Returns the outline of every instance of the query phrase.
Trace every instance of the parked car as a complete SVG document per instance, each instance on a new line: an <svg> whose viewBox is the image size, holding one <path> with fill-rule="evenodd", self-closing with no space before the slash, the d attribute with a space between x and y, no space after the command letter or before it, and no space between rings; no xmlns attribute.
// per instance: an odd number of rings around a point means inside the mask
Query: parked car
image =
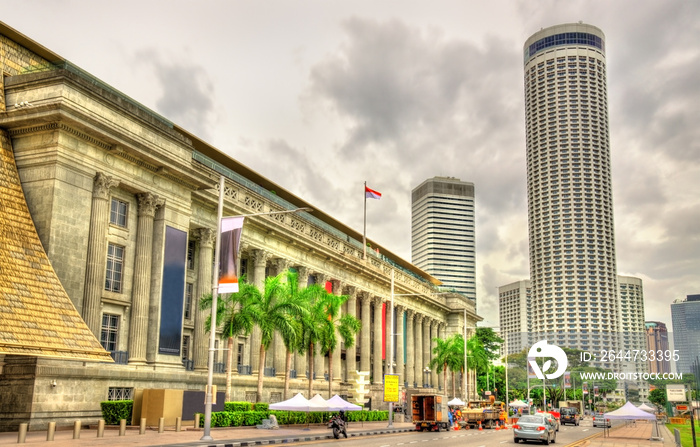
<svg viewBox="0 0 700 447"><path fill-rule="evenodd" d="M606 427L610 428L611 424L610 419L606 419L604 416L604 413L600 412L594 414L593 419L593 427Z"/></svg>
<svg viewBox="0 0 700 447"><path fill-rule="evenodd" d="M575 407L562 407L560 410L560 422L562 425L571 424L579 427L580 421L580 415L578 411Z"/></svg>
<svg viewBox="0 0 700 447"><path fill-rule="evenodd" d="M550 419L543 414L538 414L534 415L526 415L521 417L513 427L514 438L514 442L517 443L522 440L525 441L531 440L540 442L547 445L556 441L556 430Z"/></svg>
<svg viewBox="0 0 700 447"><path fill-rule="evenodd" d="M555 413L551 411L547 412L543 412L539 411L537 413L538 415L542 415L548 419L552 424L555 428L555 431L559 431L559 426L560 426L558 418L559 418L559 413L557 412Z"/></svg>

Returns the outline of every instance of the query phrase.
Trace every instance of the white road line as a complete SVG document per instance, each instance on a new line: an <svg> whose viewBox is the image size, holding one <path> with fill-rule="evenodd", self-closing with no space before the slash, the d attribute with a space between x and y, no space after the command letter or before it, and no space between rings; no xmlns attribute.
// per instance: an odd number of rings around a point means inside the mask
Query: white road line
<svg viewBox="0 0 700 447"><path fill-rule="evenodd" d="M501 441L500 444L503 444L508 442L510 441Z"/></svg>

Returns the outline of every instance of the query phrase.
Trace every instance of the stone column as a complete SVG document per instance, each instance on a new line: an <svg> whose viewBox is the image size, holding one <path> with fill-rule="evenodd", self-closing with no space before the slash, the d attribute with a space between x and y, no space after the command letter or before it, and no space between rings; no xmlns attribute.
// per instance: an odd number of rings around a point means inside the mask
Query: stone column
<svg viewBox="0 0 700 447"><path fill-rule="evenodd" d="M414 342L415 341L414 334L414 319L415 311L411 309L406 309L407 317L407 322L405 338L406 338L406 363L405 367L406 381L409 387L414 387L415 377L415 365Z"/></svg>
<svg viewBox="0 0 700 447"><path fill-rule="evenodd" d="M371 328L370 324L371 320L370 313L371 308L370 307L371 301L370 297L367 293L363 293L360 297L361 301L361 322L362 326L361 331L360 358L360 371L370 372L370 367L371 349L370 342Z"/></svg>
<svg viewBox="0 0 700 447"><path fill-rule="evenodd" d="M382 373L383 369L382 364L382 340L383 336L382 331L382 299L376 296L373 300L374 309L373 333L374 337L373 344L373 361L372 368L373 384L383 384L383 377Z"/></svg>
<svg viewBox="0 0 700 447"><path fill-rule="evenodd" d="M430 354L427 361L431 361L434 355L433 350L436 345L435 338L436 340L437 336L439 321L435 320L431 320L430 333ZM437 388L439 383L438 379L437 368L432 368L431 379L431 383L433 387Z"/></svg>
<svg viewBox="0 0 700 447"><path fill-rule="evenodd" d="M425 382L425 378L423 370L424 367L423 362L423 326L422 324L424 315L416 313L415 322L415 336L414 340L415 348L415 372L416 382L420 388Z"/></svg>
<svg viewBox="0 0 700 447"><path fill-rule="evenodd" d="M314 358L314 369L317 380L324 380L324 374L328 371L326 358L325 356L326 352L320 352L317 344L314 349L315 349ZM329 276L323 273L316 273L315 276L317 285L318 284L325 289L325 283L329 280Z"/></svg>
<svg viewBox="0 0 700 447"><path fill-rule="evenodd" d="M431 352L430 348L431 348L430 330L431 318L424 318L423 331L423 367L429 367ZM432 386L432 371L430 375L423 374L424 383Z"/></svg>
<svg viewBox="0 0 700 447"><path fill-rule="evenodd" d="M117 186L119 181L102 173L98 172L94 178L89 231L87 245L85 281L82 309L82 318L99 341L101 333L101 299L105 286L106 259L107 253L107 235L110 217L110 189Z"/></svg>
<svg viewBox="0 0 700 447"><path fill-rule="evenodd" d="M395 373L399 375L399 383L403 384L406 379L405 371L404 352L404 337L403 322L405 307L400 305L396 307L396 315L395 326L396 338L396 364Z"/></svg>
<svg viewBox="0 0 700 447"><path fill-rule="evenodd" d="M342 351L341 347L343 343L338 330L336 330L336 335L338 342L335 352L333 354L332 364L333 376L333 382L341 382L343 378L342 369L342 360L341 362ZM342 295L343 285L341 281L337 280L332 280L333 288L333 293L338 296ZM340 319L342 316L342 305L338 312L337 319Z"/></svg>
<svg viewBox="0 0 700 447"><path fill-rule="evenodd" d="M392 332L392 324L393 310L391 305L391 301L387 301L385 308L385 373L390 374L395 372L394 364L394 358L392 358L392 352L395 357L396 353L394 347L394 336Z"/></svg>
<svg viewBox="0 0 700 447"><path fill-rule="evenodd" d="M137 194L138 206L137 238L135 248L134 276L133 280L132 305L129 342L129 364L146 364L147 333L149 324L149 295L151 283L151 264L153 240L153 224L156 208L164 203L156 195L149 193Z"/></svg>
<svg viewBox="0 0 700 447"><path fill-rule="evenodd" d="M271 349L272 353L272 364L275 369L275 376L279 378L284 378L286 373L286 354L287 350L280 332L275 332ZM290 264L289 260L282 258L277 258L272 261L272 265L276 275L284 274L288 269ZM286 277L282 277L282 282L286 282Z"/></svg>
<svg viewBox="0 0 700 447"><path fill-rule="evenodd" d="M194 326L193 355L194 367L195 371L208 371L208 351L210 338L205 331L205 323L207 316L212 313L200 309L200 301L203 296L212 292L212 273L214 245L216 236L216 230L207 228L198 228L193 231L193 236L198 242L198 255L197 278L192 305L195 313Z"/></svg>
<svg viewBox="0 0 700 447"><path fill-rule="evenodd" d="M346 365L347 377L350 378L351 376L357 369L356 355L357 351L358 338L361 337L362 332L358 332L355 336L355 342L352 347L346 347ZM348 286L347 314L353 317L357 317L356 313L357 289L353 286Z"/></svg>
<svg viewBox="0 0 700 447"><path fill-rule="evenodd" d="M294 353L294 367L297 374L297 378L308 378L307 374L308 372L308 358L307 353ZM308 285L308 281L310 270L307 266L298 266L297 269L298 275L297 273L299 288L300 290L306 288Z"/></svg>
<svg viewBox="0 0 700 447"><path fill-rule="evenodd" d="M269 252L262 250L253 250L251 254L251 260L253 264L253 282L262 292L265 282L265 273L267 262L271 256ZM251 369L253 374L257 375L259 370L261 335L259 327L256 325L253 329L250 337L251 341L250 360Z"/></svg>

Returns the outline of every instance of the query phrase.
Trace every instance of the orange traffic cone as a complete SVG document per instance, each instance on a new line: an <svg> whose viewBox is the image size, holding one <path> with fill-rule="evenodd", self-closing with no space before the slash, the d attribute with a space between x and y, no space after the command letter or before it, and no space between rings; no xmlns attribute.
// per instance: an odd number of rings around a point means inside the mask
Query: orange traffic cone
<svg viewBox="0 0 700 447"><path fill-rule="evenodd" d="M479 426L478 430L481 431L483 430L482 425L480 420L479 422Z"/></svg>

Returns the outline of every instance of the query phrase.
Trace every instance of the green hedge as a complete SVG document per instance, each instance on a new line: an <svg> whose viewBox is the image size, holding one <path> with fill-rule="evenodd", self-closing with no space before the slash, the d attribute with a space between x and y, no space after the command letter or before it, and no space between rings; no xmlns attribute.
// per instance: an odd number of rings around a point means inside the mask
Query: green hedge
<svg viewBox="0 0 700 447"><path fill-rule="evenodd" d="M259 402L254 404L254 410L257 411L269 411L269 405L271 404L264 402Z"/></svg>
<svg viewBox="0 0 700 447"><path fill-rule="evenodd" d="M288 411L268 410L266 411L234 411L212 412L211 423L211 427L222 427L253 426L262 424L262 420L268 418L270 414L275 414L279 425L308 424L318 424L327 422L336 412L312 412ZM363 411L345 412L349 422L370 421L381 421L388 420L388 411L383 411L376 410L372 411ZM204 415L200 415L200 427L204 427Z"/></svg>
<svg viewBox="0 0 700 447"><path fill-rule="evenodd" d="M245 401L233 401L231 402L225 402L224 407L224 411L230 412L239 411L243 412L244 411L249 411L253 410L253 404L249 402Z"/></svg>
<svg viewBox="0 0 700 447"><path fill-rule="evenodd" d="M133 400L123 400L121 401L105 401L100 403L103 417L106 425L118 425L121 419L126 419L128 424L131 424L133 407Z"/></svg>

